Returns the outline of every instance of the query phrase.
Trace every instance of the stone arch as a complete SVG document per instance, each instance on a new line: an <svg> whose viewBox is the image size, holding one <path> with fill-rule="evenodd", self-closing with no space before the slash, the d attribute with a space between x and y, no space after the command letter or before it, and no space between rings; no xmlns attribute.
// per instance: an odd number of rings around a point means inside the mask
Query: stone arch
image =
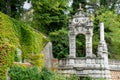
<svg viewBox="0 0 120 80"><path fill-rule="evenodd" d="M69 57L74 57L75 59L76 55L76 37L78 34L82 34L85 35L86 43L86 57L92 57L93 56L92 53L92 40L93 30L92 25L93 27L91 17L81 11L80 11L74 15L72 19L69 20L69 30L70 28L69 33L69 45L70 47L69 54L70 52Z"/></svg>

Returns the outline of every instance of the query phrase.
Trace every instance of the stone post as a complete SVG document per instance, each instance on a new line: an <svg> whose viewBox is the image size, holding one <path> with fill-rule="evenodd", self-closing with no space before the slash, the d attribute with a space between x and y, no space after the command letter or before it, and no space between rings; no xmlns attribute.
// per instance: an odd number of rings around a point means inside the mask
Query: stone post
<svg viewBox="0 0 120 80"><path fill-rule="evenodd" d="M87 33L86 36L86 57L92 57L92 35L89 33Z"/></svg>
<svg viewBox="0 0 120 80"><path fill-rule="evenodd" d="M100 23L100 41L98 47L98 56L103 58L104 57L103 54L103 47L104 49L105 50L106 45L104 37L104 23ZM105 52L105 51L104 50L104 52Z"/></svg>
<svg viewBox="0 0 120 80"><path fill-rule="evenodd" d="M100 41L103 42L105 41L104 36L104 23L102 23L104 22L100 23Z"/></svg>
<svg viewBox="0 0 120 80"><path fill-rule="evenodd" d="M105 75L106 80L110 80L110 73L108 61L108 52L107 45L105 41L104 34L104 23L100 23L100 42L98 46L98 56L102 57L104 60L104 64L105 72L104 76Z"/></svg>
<svg viewBox="0 0 120 80"><path fill-rule="evenodd" d="M106 43L104 37L104 23L100 23L100 42L98 46L98 54L101 58L102 57L106 59L106 56L108 58L107 54L108 56L108 51ZM105 57L103 53L106 53L106 55Z"/></svg>
<svg viewBox="0 0 120 80"><path fill-rule="evenodd" d="M74 37L77 37L73 34L69 34L69 50L70 48L69 53L69 57L74 58L76 57L76 38Z"/></svg>

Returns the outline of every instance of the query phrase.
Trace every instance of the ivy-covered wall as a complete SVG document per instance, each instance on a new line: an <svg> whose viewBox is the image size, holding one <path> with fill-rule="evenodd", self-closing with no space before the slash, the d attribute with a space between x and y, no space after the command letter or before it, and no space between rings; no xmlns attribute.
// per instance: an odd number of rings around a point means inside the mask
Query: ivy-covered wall
<svg viewBox="0 0 120 80"><path fill-rule="evenodd" d="M41 33L37 32L28 25L22 22L18 21L14 20L16 19L11 18L8 16L2 13L0 13L0 80L5 80L6 78L7 70L10 65L14 62L14 54L17 48L21 49L22 51L22 59L23 61L29 59L31 55L41 53L42 50L45 45L48 41Z"/></svg>

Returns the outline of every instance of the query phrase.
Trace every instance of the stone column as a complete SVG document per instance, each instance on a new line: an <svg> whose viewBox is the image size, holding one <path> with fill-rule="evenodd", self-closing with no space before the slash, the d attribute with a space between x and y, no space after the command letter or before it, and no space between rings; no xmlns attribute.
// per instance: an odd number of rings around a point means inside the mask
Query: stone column
<svg viewBox="0 0 120 80"><path fill-rule="evenodd" d="M104 23L100 23L100 41L103 42L105 41L104 36Z"/></svg>
<svg viewBox="0 0 120 80"><path fill-rule="evenodd" d="M98 56L105 58L103 57L108 57L106 56L104 56L103 53L106 53L108 55L108 51L106 43L104 37L104 23L100 23L100 42L98 46Z"/></svg>
<svg viewBox="0 0 120 80"><path fill-rule="evenodd" d="M92 57L92 35L89 33L87 33L86 36L86 57Z"/></svg>
<svg viewBox="0 0 120 80"><path fill-rule="evenodd" d="M73 34L69 34L69 50L70 48L69 53L69 57L75 58L76 56L76 38L74 37L77 37Z"/></svg>
<svg viewBox="0 0 120 80"><path fill-rule="evenodd" d="M110 73L108 61L108 52L107 45L105 41L104 34L104 23L100 23L100 42L98 46L98 56L102 57L104 59L104 63L103 63L105 70L104 77L105 75L106 80L110 80Z"/></svg>

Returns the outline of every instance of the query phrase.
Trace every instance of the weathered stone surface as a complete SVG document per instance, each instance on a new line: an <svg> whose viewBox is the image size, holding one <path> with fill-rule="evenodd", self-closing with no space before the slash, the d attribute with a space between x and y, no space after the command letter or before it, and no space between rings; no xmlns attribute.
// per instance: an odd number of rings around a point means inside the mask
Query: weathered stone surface
<svg viewBox="0 0 120 80"><path fill-rule="evenodd" d="M49 68L53 67L52 66L52 61L53 57L52 52L52 43L50 42L48 43L47 44L44 49L43 52L45 57L44 60L45 66L47 66Z"/></svg>
<svg viewBox="0 0 120 80"><path fill-rule="evenodd" d="M92 40L93 30L92 25L93 27L92 22L90 18L91 18L91 17L87 15L87 14L81 11L78 12L74 15L72 19L69 20L69 41L70 49L69 54L70 52L69 57L71 57L75 58L76 56L76 41L75 43L76 39L76 35L81 34L85 35L86 39L86 57L93 57L92 52Z"/></svg>

